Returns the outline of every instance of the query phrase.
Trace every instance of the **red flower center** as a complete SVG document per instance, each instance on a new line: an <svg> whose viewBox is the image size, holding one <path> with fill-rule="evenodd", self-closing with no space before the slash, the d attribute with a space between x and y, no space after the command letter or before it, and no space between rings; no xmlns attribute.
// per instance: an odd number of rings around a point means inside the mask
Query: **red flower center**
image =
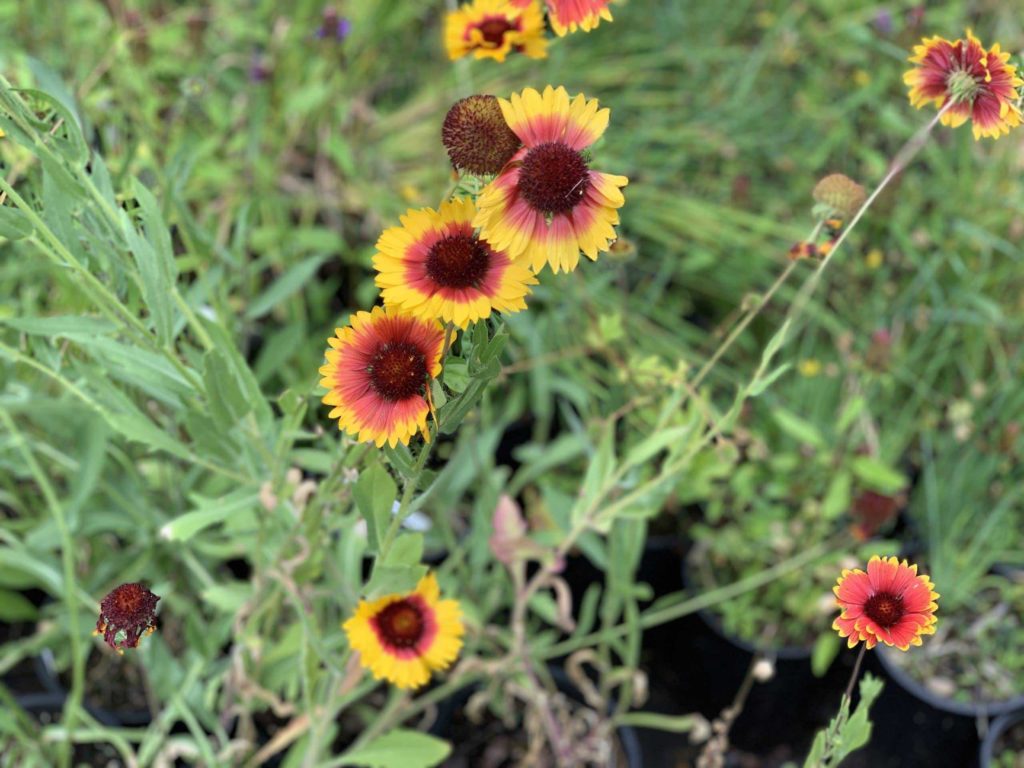
<svg viewBox="0 0 1024 768"><path fill-rule="evenodd" d="M864 607L864 613L873 621L881 627L887 629L897 624L904 615L903 600L902 596L884 592L879 592L869 598Z"/></svg>
<svg viewBox="0 0 1024 768"><path fill-rule="evenodd" d="M367 369L372 387L378 395L385 400L393 402L403 400L421 393L428 374L424 353L415 344L405 341L397 342L386 342L379 346Z"/></svg>
<svg viewBox="0 0 1024 768"><path fill-rule="evenodd" d="M528 152L521 165L518 189L528 203L536 210L547 213L567 213L581 202L590 183L588 165L581 154L562 142L550 142L536 146Z"/></svg>
<svg viewBox="0 0 1024 768"><path fill-rule="evenodd" d="M418 643L424 633L425 623L422 613L411 601L405 599L390 604L381 611L373 620L383 641L393 647L400 648L412 648Z"/></svg>
<svg viewBox="0 0 1024 768"><path fill-rule="evenodd" d="M503 16L497 16L487 18L477 26L485 41L489 44L496 46L502 45L506 33L517 28L517 26L511 23Z"/></svg>
<svg viewBox="0 0 1024 768"><path fill-rule="evenodd" d="M425 266L427 275L438 285L446 288L461 289L479 286L486 275L490 264L491 256L489 248L472 234L460 233L445 237L434 244L428 254Z"/></svg>

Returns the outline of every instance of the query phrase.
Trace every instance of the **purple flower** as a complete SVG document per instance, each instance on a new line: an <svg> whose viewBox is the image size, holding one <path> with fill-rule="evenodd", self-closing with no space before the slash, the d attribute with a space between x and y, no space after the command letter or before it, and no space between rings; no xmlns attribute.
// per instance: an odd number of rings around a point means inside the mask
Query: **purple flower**
<svg viewBox="0 0 1024 768"><path fill-rule="evenodd" d="M254 52L251 58L248 70L248 74L250 82L255 83L261 83L266 81L270 77L271 71L266 59L261 53Z"/></svg>
<svg viewBox="0 0 1024 768"><path fill-rule="evenodd" d="M893 21L891 13L887 9L883 8L878 11L874 19L874 26L880 34L887 37L891 35L893 27Z"/></svg>
<svg viewBox="0 0 1024 768"><path fill-rule="evenodd" d="M347 18L339 16L337 10L332 7L326 7L323 12L321 25L314 34L314 37L318 39L332 39L338 41L344 40L349 34L351 27L351 23Z"/></svg>

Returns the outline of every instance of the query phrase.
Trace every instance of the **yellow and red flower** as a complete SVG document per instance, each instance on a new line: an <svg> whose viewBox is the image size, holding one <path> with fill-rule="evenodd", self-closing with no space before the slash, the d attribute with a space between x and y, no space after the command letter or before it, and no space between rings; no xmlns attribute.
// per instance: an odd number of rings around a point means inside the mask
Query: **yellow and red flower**
<svg viewBox="0 0 1024 768"><path fill-rule="evenodd" d="M563 36L569 32L574 32L578 29L588 32L598 27L602 19L609 21L613 20L608 6L611 0L546 0L549 19L552 27L558 36ZM525 7L534 0L511 0L512 4L519 7Z"/></svg>
<svg viewBox="0 0 1024 768"><path fill-rule="evenodd" d="M617 210L625 203L621 188L627 186L628 178L590 170L588 157L582 152L604 134L611 111L599 108L598 101L578 94L572 101L564 87L554 88L548 85L542 95L532 88L498 101L507 123L524 144L500 173L482 192L477 202L478 213L473 223L492 247L507 251L512 260L525 260L536 273L549 263L554 272L575 270L581 249L592 261L607 250L616 237L614 226L620 221Z"/></svg>
<svg viewBox="0 0 1024 768"><path fill-rule="evenodd" d="M439 588L434 574L429 573L421 579L413 592L406 594L392 594L373 601L360 601L353 616L343 624L351 648L360 654L360 663L372 673L374 678L387 680L400 688L411 689L427 684L433 671L447 669L457 657L461 648L464 631L459 603L454 599L439 600Z"/></svg>
<svg viewBox="0 0 1024 768"><path fill-rule="evenodd" d="M156 628L155 612L157 603L160 599L141 583L126 583L117 587L104 597L100 604L101 610L93 635L102 635L106 644L122 655L125 648L136 648L142 636L151 634Z"/></svg>
<svg viewBox="0 0 1024 768"><path fill-rule="evenodd" d="M476 234L472 224L476 209L471 199L462 198L443 203L438 211L429 208L408 211L401 219L401 226L386 229L379 239L373 263L378 272L376 284L381 288L385 306L393 306L417 317L428 320L442 319L464 329L471 323L488 317L492 311L516 312L526 308L525 297L537 280L525 266L513 263L506 253L493 248Z"/></svg>
<svg viewBox="0 0 1024 768"><path fill-rule="evenodd" d="M912 645L921 645L921 636L935 632L938 593L927 576L917 574L917 566L898 561L896 557L884 558L873 556L868 563L866 572L859 569L844 570L834 589L841 612L832 625L841 637L847 638L850 649L862 640L870 650L880 641L905 651Z"/></svg>
<svg viewBox="0 0 1024 768"><path fill-rule="evenodd" d="M547 40L544 33L543 15L535 0L515 4L507 0L474 0L447 15L445 34L445 42L449 59L455 60L471 54L477 59L492 58L502 62L511 51L520 52L531 58L544 58L547 54Z"/></svg>
<svg viewBox="0 0 1024 768"><path fill-rule="evenodd" d="M909 60L916 66L904 74L904 82L910 87L909 100L918 109L932 102L939 110L951 104L941 117L941 123L956 128L970 119L975 140L985 137L998 138L1021 124L1022 118L1017 102L1019 98L1018 89L1024 82L1016 73L1016 67L1009 64L1010 53L1001 51L999 43L987 50L968 29L967 39L947 40L937 36L923 39L921 45L915 46L913 55Z"/></svg>
<svg viewBox="0 0 1024 768"><path fill-rule="evenodd" d="M370 312L361 311L353 315L348 327L336 329L336 336L328 340L331 349L326 352L327 363L318 370L322 376L321 385L329 390L323 399L323 403L334 406L328 417L338 419L338 425L361 441L373 441L377 446L405 444L420 430L429 439L426 422L429 406L424 394L430 381L440 373L444 334L440 323L403 315L393 310L376 307Z"/></svg>

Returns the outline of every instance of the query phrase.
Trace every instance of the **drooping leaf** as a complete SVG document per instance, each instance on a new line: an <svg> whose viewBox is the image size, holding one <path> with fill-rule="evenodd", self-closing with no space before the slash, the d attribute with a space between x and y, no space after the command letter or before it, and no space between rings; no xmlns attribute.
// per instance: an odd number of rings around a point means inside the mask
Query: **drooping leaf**
<svg viewBox="0 0 1024 768"><path fill-rule="evenodd" d="M435 737L415 731L396 729L373 740L363 746L344 755L341 765L365 768L431 768L441 763L451 753L451 746L446 742Z"/></svg>

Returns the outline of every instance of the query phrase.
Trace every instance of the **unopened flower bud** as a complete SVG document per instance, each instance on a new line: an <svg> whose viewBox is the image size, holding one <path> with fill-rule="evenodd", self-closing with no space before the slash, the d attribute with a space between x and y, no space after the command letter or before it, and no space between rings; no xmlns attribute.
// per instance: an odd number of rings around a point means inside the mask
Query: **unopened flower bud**
<svg viewBox="0 0 1024 768"><path fill-rule="evenodd" d="M755 680L762 683L769 681L774 677L775 671L775 666L773 662L767 659L762 658L755 663L752 674Z"/></svg>
<svg viewBox="0 0 1024 768"><path fill-rule="evenodd" d="M866 194L862 186L843 174L831 174L820 180L815 187L812 194L814 200L833 214L841 218L848 218L854 215L865 202Z"/></svg>

